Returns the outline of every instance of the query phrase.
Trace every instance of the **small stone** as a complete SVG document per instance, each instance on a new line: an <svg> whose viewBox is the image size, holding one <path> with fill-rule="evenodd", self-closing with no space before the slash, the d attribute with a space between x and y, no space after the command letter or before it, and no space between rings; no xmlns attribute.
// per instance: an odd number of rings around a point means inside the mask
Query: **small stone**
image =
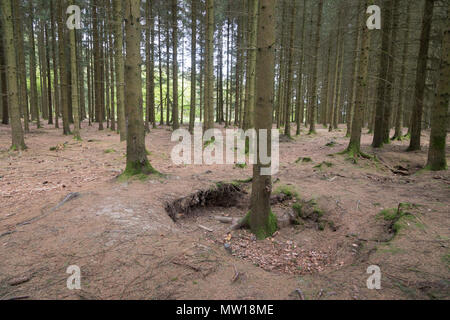
<svg viewBox="0 0 450 320"><path fill-rule="evenodd" d="M225 250L229 253L232 254L232 248L230 244L229 243L225 243L224 246Z"/></svg>

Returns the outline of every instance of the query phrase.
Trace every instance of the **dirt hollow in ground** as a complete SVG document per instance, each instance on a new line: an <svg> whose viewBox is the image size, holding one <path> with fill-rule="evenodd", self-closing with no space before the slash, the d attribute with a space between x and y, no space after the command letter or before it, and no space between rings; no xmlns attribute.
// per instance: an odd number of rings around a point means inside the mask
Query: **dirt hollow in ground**
<svg viewBox="0 0 450 320"><path fill-rule="evenodd" d="M125 145L116 134L107 130L100 132L84 124L82 142L77 142L50 127L33 131L27 137L28 151L10 153L10 132L7 126L0 126L0 299L337 299L449 299L450 263L449 199L450 174L446 172L433 173L419 169L425 164L427 147L420 152L406 153L407 142L395 142L378 151L370 148L371 136L363 135L363 149L370 154L376 154L378 160L360 160L356 164L337 154L346 147L345 129L331 133L322 128L314 137L304 134L292 141L280 143L280 171L274 178L274 190L295 190L299 199L288 199L273 206L275 213L282 214L291 210L295 203L312 204L319 214L300 219L299 224L283 228L271 239L256 242L247 231L228 232L230 226L217 221L214 216L241 217L248 211L247 202L251 184L242 183L243 197L233 208L211 207L197 209L174 222L165 211L166 204L217 184L251 178L251 167L219 166L176 166L169 160L173 144L167 127L153 130L146 140L151 164L167 177L120 182L114 178L125 168ZM383 209L398 208L400 203L406 203L401 228L394 234L395 226L378 215ZM81 268L81 290L68 291L66 268L75 264ZM369 290L366 284L370 264L381 268L381 290ZM64 203L60 202L71 193L79 195ZM423 138L426 145L429 139L426 133ZM226 250L223 243L228 243L231 250Z"/></svg>

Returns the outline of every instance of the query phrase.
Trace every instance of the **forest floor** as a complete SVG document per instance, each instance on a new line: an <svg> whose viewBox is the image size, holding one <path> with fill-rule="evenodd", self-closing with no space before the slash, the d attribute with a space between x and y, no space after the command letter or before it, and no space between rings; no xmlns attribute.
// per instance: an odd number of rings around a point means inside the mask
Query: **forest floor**
<svg viewBox="0 0 450 320"><path fill-rule="evenodd" d="M245 230L229 232L230 225L220 223L213 216L242 217L248 210L248 194L252 184L242 184L243 196L233 208L210 207L197 209L174 222L166 212L166 204L222 182L249 179L253 173L251 167L193 165L173 166L170 156L172 146L170 130L166 127L153 130L146 139L150 162L166 177L120 182L116 178L124 168L126 143L120 143L118 135L108 130L100 132L84 123L82 132L83 142L78 142L49 126L32 132L25 138L29 149L23 152L10 152L10 128L0 125L0 299L338 299L450 299L450 173L421 171L426 161L428 133L424 132L422 152L405 153L408 141L394 142L379 150L370 148L371 136L365 133L362 140L364 152L377 155L377 160L359 160L356 164L337 153L344 150L348 142L344 127L333 133L321 128L315 136L303 134L291 141L280 143L280 171L274 178L274 190L295 190L300 197L275 204L273 208L276 213L292 210L294 202L311 203L319 209L320 215L306 217L299 225L283 228L270 239L258 242ZM81 268L81 290L68 290L66 268L75 264ZM377 265L381 270L381 290L369 290L367 267ZM390 222L380 216L381 210L400 207L403 215ZM61 203L68 194L77 192L78 197ZM224 242L231 243L231 252L224 249Z"/></svg>

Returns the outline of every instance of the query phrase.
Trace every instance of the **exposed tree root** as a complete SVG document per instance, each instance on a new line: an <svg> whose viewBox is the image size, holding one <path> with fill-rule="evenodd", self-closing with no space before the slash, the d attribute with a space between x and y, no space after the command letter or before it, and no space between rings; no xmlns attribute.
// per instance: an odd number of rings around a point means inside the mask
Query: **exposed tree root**
<svg viewBox="0 0 450 320"><path fill-rule="evenodd" d="M182 215L189 215L193 210L204 207L225 207L223 208L233 207L237 205L244 192L238 184L226 183L228 184L219 183L215 187L205 190L201 190L188 196L166 204L166 211L173 221L177 221Z"/></svg>

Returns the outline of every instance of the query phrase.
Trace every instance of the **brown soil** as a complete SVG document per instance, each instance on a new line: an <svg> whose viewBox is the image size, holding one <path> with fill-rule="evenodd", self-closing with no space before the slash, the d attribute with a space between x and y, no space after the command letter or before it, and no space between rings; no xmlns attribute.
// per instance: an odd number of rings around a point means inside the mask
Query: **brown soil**
<svg viewBox="0 0 450 320"><path fill-rule="evenodd" d="M345 129L331 133L322 128L314 137L303 134L293 141L281 143L280 171L274 178L274 189L288 185L299 193L300 199L283 201L274 205L273 211L280 215L290 210L294 202L314 199L323 214L321 220L305 218L299 225L283 228L271 239L257 241L245 230L229 232L230 226L217 221L214 216L243 217L248 210L247 196L252 184L243 184L246 195L234 207L212 206L195 208L176 222L166 212L167 205L201 190L207 190L219 183L251 178L251 166L243 169L232 166L175 166L170 159L170 130L163 128L153 130L146 140L152 166L168 176L141 181L118 182L116 178L124 168L125 143L120 143L117 135L107 130L101 132L85 124L82 132L83 142L77 142L48 126L39 130L33 129L26 139L29 150L22 152L9 152L10 132L7 126L0 127L0 299L24 298L41 299L299 299L302 294L307 299L448 299L450 290L450 240L449 215L450 175L448 171L436 173L420 170L426 160L427 146L421 152L406 153L407 142L394 142L380 150L370 149L371 135L363 134L364 152L377 155L378 160L361 160L354 164L338 153L346 148ZM416 204L411 211L414 217L392 240L388 222L376 217L382 209L398 207L399 203ZM66 287L68 265L80 265L82 290L70 291ZM379 265L382 273L382 290L367 290L367 269L371 265ZM78 197L61 204L66 195L78 192ZM310 157L312 162L295 162L300 157ZM424 134L424 143L428 144L428 134ZM230 250L225 250L224 243L230 244Z"/></svg>

